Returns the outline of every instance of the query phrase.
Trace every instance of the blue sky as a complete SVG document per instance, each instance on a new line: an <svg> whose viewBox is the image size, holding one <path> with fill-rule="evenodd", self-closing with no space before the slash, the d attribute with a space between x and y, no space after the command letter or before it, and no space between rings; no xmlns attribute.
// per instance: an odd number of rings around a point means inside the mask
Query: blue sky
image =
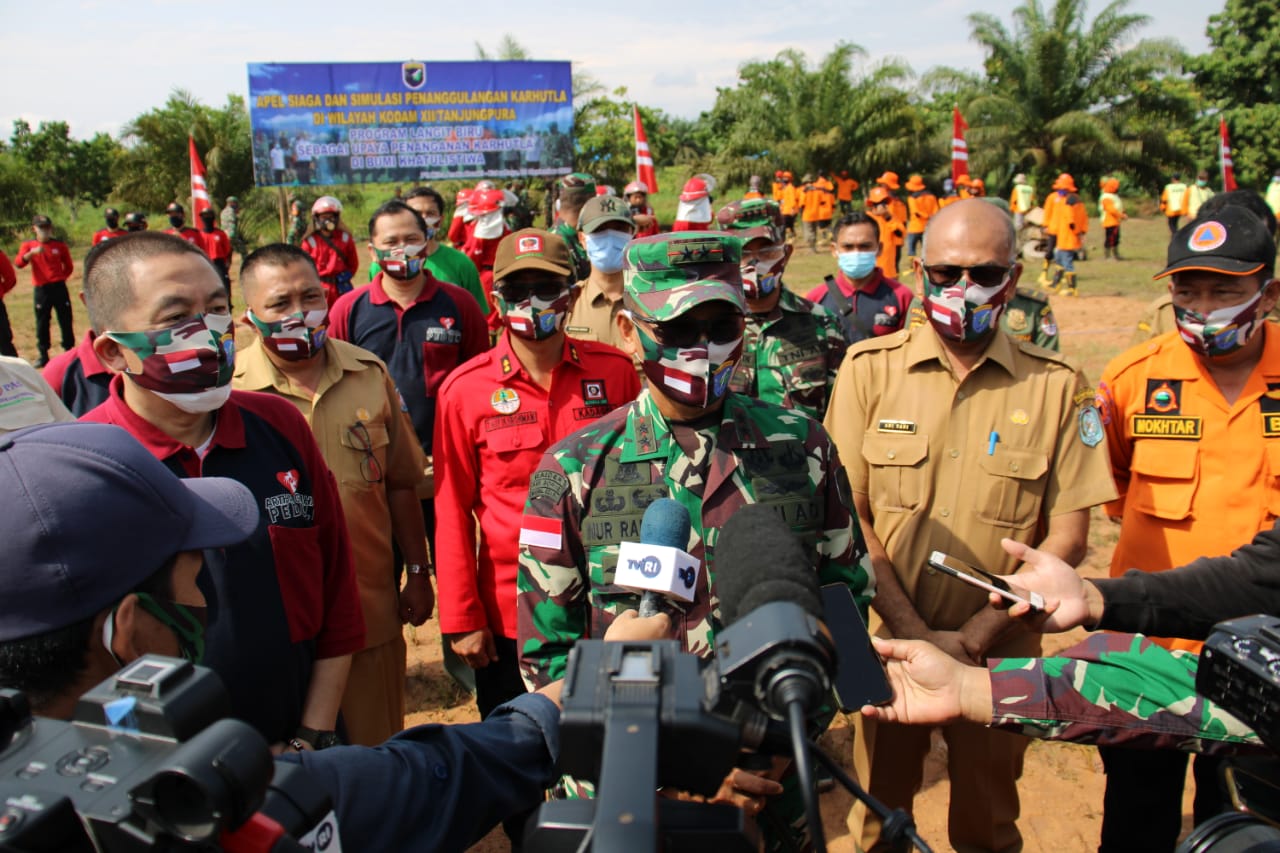
<svg viewBox="0 0 1280 853"><path fill-rule="evenodd" d="M474 60L476 40L493 50L502 34L509 32L539 60L570 60L610 89L626 85L632 98L688 118L713 105L717 86L732 86L741 63L771 57L785 47L801 49L815 62L840 39L863 46L871 62L891 56L905 58L918 74L937 64L978 70L982 52L968 39L967 13L981 9L1005 19L1020 0L827 0L706 2L702 0L511 2L362 3L313 0L309 3L233 0L49 0L35 5L2 0L6 37L0 60L0 135L8 137L14 118L68 120L76 137L117 130L132 117L162 103L174 87L184 88L206 103L221 104L230 91L246 95L248 62ZM1142 37L1174 37L1189 51L1202 52L1209 46L1204 34L1208 14L1222 9L1221 0L1133 0L1130 9L1152 17ZM1102 9L1101 0L1091 0L1090 9Z"/></svg>

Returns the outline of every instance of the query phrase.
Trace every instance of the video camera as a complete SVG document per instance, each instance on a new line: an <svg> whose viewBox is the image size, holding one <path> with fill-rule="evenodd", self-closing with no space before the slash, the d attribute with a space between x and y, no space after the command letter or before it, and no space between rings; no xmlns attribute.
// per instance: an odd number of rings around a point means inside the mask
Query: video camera
<svg viewBox="0 0 1280 853"><path fill-rule="evenodd" d="M887 830L925 850L905 812L890 812L862 792L834 761L812 744L825 727L837 650L823 624L803 607L790 601L773 601L750 611L716 635L714 658L705 664L672 641L626 642L578 641L569 656L562 699L560 767L566 774L597 782L597 798L544 802L526 836L525 848L538 853L592 849L611 851L757 851L759 830L737 806L683 801L656 796L658 788L669 787L709 797L715 794L727 774L744 758L743 749L763 756L792 755L808 808L810 832L820 835L821 825L814 798L812 761L815 756L847 787L885 818Z"/></svg>
<svg viewBox="0 0 1280 853"><path fill-rule="evenodd" d="M1280 617L1256 615L1221 622L1214 627L1202 650L1196 677L1196 692L1216 703L1249 726L1273 752L1280 752ZM1238 851L1280 851L1280 764L1274 756L1235 757L1223 767L1223 782L1236 811L1220 814L1196 827L1179 846L1176 853L1234 853Z"/></svg>
<svg viewBox="0 0 1280 853"><path fill-rule="evenodd" d="M18 691L0 689L0 851L22 853L101 851L119 853L146 850L254 851L341 850L330 799L297 767L274 763L266 740L246 723L228 718L229 704L223 683L213 671L176 659L146 654L80 697L70 722L32 716L26 697Z"/></svg>

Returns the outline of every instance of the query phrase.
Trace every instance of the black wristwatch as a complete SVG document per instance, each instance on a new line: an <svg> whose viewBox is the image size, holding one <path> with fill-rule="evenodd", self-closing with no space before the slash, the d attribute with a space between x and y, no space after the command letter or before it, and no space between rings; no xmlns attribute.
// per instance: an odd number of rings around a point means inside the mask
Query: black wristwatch
<svg viewBox="0 0 1280 853"><path fill-rule="evenodd" d="M321 731L305 727L299 726L295 733L295 737L311 745L314 750L321 750L340 745L341 741L335 731Z"/></svg>

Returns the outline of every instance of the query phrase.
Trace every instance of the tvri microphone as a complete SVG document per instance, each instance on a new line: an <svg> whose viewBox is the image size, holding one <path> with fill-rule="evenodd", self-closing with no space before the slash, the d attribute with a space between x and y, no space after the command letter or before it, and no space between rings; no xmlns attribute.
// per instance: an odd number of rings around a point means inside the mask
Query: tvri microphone
<svg viewBox="0 0 1280 853"><path fill-rule="evenodd" d="M695 599L701 562L686 552L692 527L689 512L683 505L671 498L658 498L645 510L641 523L640 542L620 542L614 581L616 585L643 593L638 615L646 618L658 614L663 596L690 602Z"/></svg>

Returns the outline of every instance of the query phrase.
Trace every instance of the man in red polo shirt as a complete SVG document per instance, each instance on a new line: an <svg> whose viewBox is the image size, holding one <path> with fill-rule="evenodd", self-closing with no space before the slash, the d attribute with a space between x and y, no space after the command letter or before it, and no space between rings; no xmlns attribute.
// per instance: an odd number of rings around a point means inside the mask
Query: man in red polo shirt
<svg viewBox="0 0 1280 853"><path fill-rule="evenodd" d="M23 242L17 252L16 265L20 268L32 265L37 344L39 356L35 367L44 367L49 361L51 314L56 313L64 352L70 350L75 346L71 303L66 283L74 267L68 247L64 242L53 238L53 224L47 216L37 215L31 220L36 239Z"/></svg>
<svg viewBox="0 0 1280 853"><path fill-rule="evenodd" d="M89 329L74 349L53 357L42 370L42 376L72 413L80 417L106 401L112 374L99 360L93 348L94 332Z"/></svg>
<svg viewBox="0 0 1280 853"><path fill-rule="evenodd" d="M227 476L249 486L261 521L246 543L207 553L198 582L209 604L204 662L221 676L231 698L232 715L250 723L279 750L324 748L338 741L334 731L352 653L363 646L364 632L344 516L335 485L305 420L291 403L270 395L230 391L235 348L229 299L216 272L200 248L171 235L150 232L107 242L92 250L86 262L85 299L96 334L93 347L101 362L114 373L108 400L82 419L122 426L180 477Z"/></svg>
<svg viewBox="0 0 1280 853"><path fill-rule="evenodd" d="M119 221L120 215L117 209L109 207L104 210L104 219L107 227L96 232L92 239L92 245L96 245L109 239L127 235L129 231L121 227Z"/></svg>
<svg viewBox="0 0 1280 853"><path fill-rule="evenodd" d="M824 282L808 292L804 298L821 305L836 314L840 321L847 341L852 344L865 339L891 333L904 328L913 297L911 290L897 280L886 276L877 265L877 259L881 253L880 228L877 221L863 212L855 212L840 219L834 227L831 252L838 264L836 277L827 276Z"/></svg>
<svg viewBox="0 0 1280 853"><path fill-rule="evenodd" d="M169 204L165 209L170 227L163 232L174 235L203 249L204 245L203 240L197 230L186 225L185 220L185 208L177 202Z"/></svg>
<svg viewBox="0 0 1280 853"><path fill-rule="evenodd" d="M230 293L230 278L229 274L232 249L230 238L227 233L215 225L215 211L211 208L206 208L200 212L200 225L199 234L202 247L221 277L226 288Z"/></svg>
<svg viewBox="0 0 1280 853"><path fill-rule="evenodd" d="M13 266L5 252L0 251L0 355L17 357L18 353L14 345L12 331L6 308L3 301L4 296L16 286L16 273Z"/></svg>

